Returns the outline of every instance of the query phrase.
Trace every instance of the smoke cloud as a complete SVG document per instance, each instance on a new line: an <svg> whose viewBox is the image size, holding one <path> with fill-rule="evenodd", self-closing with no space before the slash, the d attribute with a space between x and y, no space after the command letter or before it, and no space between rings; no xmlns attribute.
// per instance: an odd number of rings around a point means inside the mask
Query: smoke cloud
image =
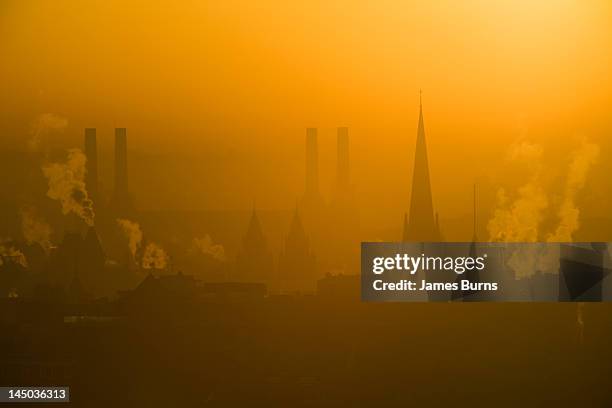
<svg viewBox="0 0 612 408"><path fill-rule="evenodd" d="M0 266L2 266L7 259L8 259L15 263L20 265L25 268L28 268L28 263L24 253L12 246L8 246L0 243Z"/></svg>
<svg viewBox="0 0 612 408"><path fill-rule="evenodd" d="M214 244L211 237L207 234L202 238L194 238L192 244L192 248L194 252L199 252L206 255L210 256L214 259L218 261L223 262L226 260L225 251L223 246L219 244Z"/></svg>
<svg viewBox="0 0 612 408"><path fill-rule="evenodd" d="M143 235L140 225L138 223L131 221L127 219L117 219L117 223L120 227L128 240L128 245L132 255L136 260L136 254L141 245L142 241Z"/></svg>
<svg viewBox="0 0 612 408"><path fill-rule="evenodd" d="M591 143L583 142L582 146L574 153L572 162L569 167L564 193L563 200L558 211L559 223L555 231L548 236L548 241L553 242L571 242L573 235L580 225L579 220L580 211L575 204L577 194L584 186L590 168L597 162L600 150L598 146Z"/></svg>
<svg viewBox="0 0 612 408"><path fill-rule="evenodd" d="M145 248L144 253L142 259L142 265L143 269L166 269L168 262L168 256L166 252L158 245L154 243L149 243Z"/></svg>
<svg viewBox="0 0 612 408"><path fill-rule="evenodd" d="M541 247L517 247L513 252L508 254L507 266L513 271L517 279L528 278L532 276L537 272L553 274L558 273L560 264L559 262L560 250L559 246L546 246L542 245Z"/></svg>
<svg viewBox="0 0 612 408"><path fill-rule="evenodd" d="M94 216L93 203L89 197L87 192L85 182L86 166L86 157L80 149L69 149L66 162L49 164L43 166L43 172L48 181L48 187L47 196L52 199L60 201L63 214L73 213L80 217L88 226L93 226L94 222Z"/></svg>
<svg viewBox="0 0 612 408"><path fill-rule="evenodd" d="M38 216L35 208L30 206L22 208L20 212L21 216L21 225L24 238L28 244L37 243L42 247L44 251L48 253L51 247L51 241L50 239L52 231L51 226Z"/></svg>
<svg viewBox="0 0 612 408"><path fill-rule="evenodd" d="M67 127L68 121L63 117L50 113L45 113L38 116L31 125L30 134L30 138L28 141L28 148L32 151L39 151L42 146L46 148L48 135L50 131L55 131L62 132Z"/></svg>
<svg viewBox="0 0 612 408"><path fill-rule="evenodd" d="M535 242L542 235L541 226L549 202L541 176L542 170L541 161L542 147L523 141L513 145L509 151L508 160L522 162L530 168L531 175L529 181L518 189L516 197L511 203L503 188L498 191L497 208L487 226L491 241L512 242ZM557 212L559 223L555 230L547 235L547 242L571 242L574 234L579 226L579 210L576 205L576 196L585 183L590 169L597 161L599 154L599 147L591 143L583 142L580 148L572 154L573 159L569 167L562 200ZM539 271L545 273L558 273L559 263L559 248L549 247L543 250L532 248L520 248L508 256L508 265L519 279L528 277Z"/></svg>
<svg viewBox="0 0 612 408"><path fill-rule="evenodd" d="M499 189L497 193L497 208L487 226L489 234L491 240L501 242L535 242L538 238L539 227L544 217L544 212L548 206L548 200L541 182L541 164L542 148L538 145L524 141L520 141L511 146L508 156L508 160L521 162L529 168L531 175L529 181L518 189L516 198L511 203L504 188Z"/></svg>
<svg viewBox="0 0 612 408"><path fill-rule="evenodd" d="M542 150L540 146L523 141L512 146L508 156L511 161L523 161L531 167L532 175L529 181L517 190L517 199L510 203L503 187L498 192L498 204L493 216L487 225L491 241L514 242L533 242L538 240L540 225L544 217L544 212L548 207L548 199L541 178L541 160ZM555 230L547 234L547 242L571 242L574 234L580 226L579 219L580 212L576 204L576 196L583 187L592 166L597 162L600 150L598 145L585 141L572 155L573 159L569 166L562 200L557 212L559 222Z"/></svg>

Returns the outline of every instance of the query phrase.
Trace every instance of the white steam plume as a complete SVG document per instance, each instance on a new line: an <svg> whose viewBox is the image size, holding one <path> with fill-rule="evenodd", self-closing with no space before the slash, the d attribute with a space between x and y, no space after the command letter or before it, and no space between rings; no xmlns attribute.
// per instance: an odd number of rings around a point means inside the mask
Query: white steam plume
<svg viewBox="0 0 612 408"><path fill-rule="evenodd" d="M136 254L141 245L142 241L143 235L141 228L139 224L133 221L126 219L116 219L118 225L119 225L128 241L128 245L131 253L134 259L136 259Z"/></svg>
<svg viewBox="0 0 612 408"><path fill-rule="evenodd" d="M519 161L530 167L531 175L527 183L518 189L516 198L511 203L504 189L500 188L497 193L498 206L487 226L491 241L512 242L534 242L538 240L539 227L544 217L544 212L548 206L548 200L542 185L540 160L542 155L542 148L538 145L522 141L512 145L508 157L509 161Z"/></svg>
<svg viewBox="0 0 612 408"><path fill-rule="evenodd" d="M63 214L73 213L80 217L88 226L93 226L94 222L94 216L93 203L89 197L86 188L85 180L86 168L86 155L79 149L69 149L67 160L63 163L56 163L48 164L43 166L43 172L48 181L48 187L47 196L52 199L60 201Z"/></svg>
<svg viewBox="0 0 612 408"><path fill-rule="evenodd" d="M207 234L202 238L194 238L192 242L192 250L209 256L218 261L224 262L226 258L224 247L222 245L213 243L211 236Z"/></svg>
<svg viewBox="0 0 612 408"><path fill-rule="evenodd" d="M590 168L597 162L600 150L598 146L591 143L583 142L582 146L574 153L574 157L569 167L565 188L563 200L558 211L559 223L555 231L548 236L548 242L571 242L573 235L580 225L579 220L580 211L575 204L577 194L584 186Z"/></svg>
<svg viewBox="0 0 612 408"><path fill-rule="evenodd" d="M52 229L48 223L38 215L35 208L31 206L25 206L20 210L22 233L25 239L28 244L37 243L42 247L47 254L51 247L51 240L50 240Z"/></svg>
<svg viewBox="0 0 612 408"><path fill-rule="evenodd" d="M168 256L164 249L158 245L154 243L149 243L145 248L144 253L142 259L142 269L165 269L168 263Z"/></svg>
<svg viewBox="0 0 612 408"><path fill-rule="evenodd" d="M15 263L19 264L24 268L28 268L28 263L24 253L12 246L5 245L0 243L0 266L4 264L4 261L8 259Z"/></svg>

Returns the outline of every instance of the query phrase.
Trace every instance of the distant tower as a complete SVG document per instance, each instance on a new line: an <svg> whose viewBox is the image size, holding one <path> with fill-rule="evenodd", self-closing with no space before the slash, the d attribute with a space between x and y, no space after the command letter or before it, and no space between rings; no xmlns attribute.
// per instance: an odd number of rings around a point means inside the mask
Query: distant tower
<svg viewBox="0 0 612 408"><path fill-rule="evenodd" d="M421 100L420 105L416 147L412 185L410 208L409 212L408 223L403 233L403 241L416 242L430 242L439 240L434 214L428 160Z"/></svg>
<svg viewBox="0 0 612 408"><path fill-rule="evenodd" d="M298 209L296 208L285 243L283 251L281 253L279 261L279 281L281 290L290 291L314 291L317 279L315 264L315 257L310 248L309 241L301 221L299 214Z"/></svg>
<svg viewBox="0 0 612 408"><path fill-rule="evenodd" d="M264 282L269 283L272 273L272 257L268 250L267 245L256 210L253 208L247 231L243 239L242 246L237 256L236 275L237 280L251 282Z"/></svg>
<svg viewBox="0 0 612 408"><path fill-rule="evenodd" d="M311 238L312 245L317 253L323 258L327 259L329 243L330 230L329 215L328 208L321 194L319 184L319 165L317 131L316 128L306 128L305 153L305 187L304 194L300 202L300 210L303 217L304 223Z"/></svg>
<svg viewBox="0 0 612 408"><path fill-rule="evenodd" d="M128 186L127 146L127 137L125 128L115 128L115 168L114 181L113 208L119 215L125 215L131 211L131 200L129 195Z"/></svg>
<svg viewBox="0 0 612 408"><path fill-rule="evenodd" d="M478 237L477 236L477 205L476 184L474 184L473 189L473 230L472 241L469 250L469 257L475 258L478 257L477 248ZM486 300L486 293L481 291L468 290L464 291L458 291L453 292L453 300L456 294L465 302ZM466 279L473 283L480 283L480 272L476 269L466 271L463 275L458 275L455 282L460 286L461 279Z"/></svg>
<svg viewBox="0 0 612 408"><path fill-rule="evenodd" d="M86 128L85 131L84 142L85 154L87 159L86 168L86 187L89 197L97 206L98 202L98 162L97 153L96 128Z"/></svg>

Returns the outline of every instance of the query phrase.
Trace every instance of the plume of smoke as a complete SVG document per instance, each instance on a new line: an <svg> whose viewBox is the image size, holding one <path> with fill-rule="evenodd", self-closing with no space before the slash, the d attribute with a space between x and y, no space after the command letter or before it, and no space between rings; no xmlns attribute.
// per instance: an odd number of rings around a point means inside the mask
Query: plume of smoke
<svg viewBox="0 0 612 408"><path fill-rule="evenodd" d="M28 263L24 253L12 246L8 246L0 243L0 266L3 265L5 260L8 259L15 263L20 265L24 268L28 268Z"/></svg>
<svg viewBox="0 0 612 408"><path fill-rule="evenodd" d="M548 207L548 200L541 178L541 160L542 150L540 146L523 141L512 145L508 157L511 161L525 161L531 169L532 175L528 182L518 189L517 197L510 205L504 190L498 190L498 206L487 226L491 240L506 242L536 242L540 234L540 225L544 217L544 212ZM575 153L569 168L562 202L558 211L560 221L556 230L547 237L548 242L572 241L572 234L579 228L579 210L575 204L576 195L584 185L590 168L597 160L599 153L599 146L585 142ZM515 273L518 278L529 277L537 271L545 273L557 273L559 268L559 248L548 246L543 249L537 248L518 248L508 257L508 265Z"/></svg>
<svg viewBox="0 0 612 408"><path fill-rule="evenodd" d="M22 233L25 239L28 244L37 243L42 247L44 251L48 253L51 247L51 242L50 237L52 232L52 228L46 221L39 217L34 207L27 206L22 208L20 212L21 216L21 221Z"/></svg>
<svg viewBox="0 0 612 408"><path fill-rule="evenodd" d="M145 248L142 259L142 265L143 269L165 269L168 263L168 256L166 252L158 245L154 243L149 243Z"/></svg>
<svg viewBox="0 0 612 408"><path fill-rule="evenodd" d="M63 214L73 213L80 217L88 226L93 226L94 222L94 217L93 202L89 197L86 188L85 180L86 168L86 157L80 149L69 149L66 162L62 163L54 163L43 166L43 172L48 181L48 187L47 196L52 199L60 201Z"/></svg>
<svg viewBox="0 0 612 408"><path fill-rule="evenodd" d="M575 201L577 193L581 190L585 183L590 168L597 162L600 150L598 146L591 143L583 142L582 146L574 153L574 156L569 168L562 202L558 211L559 223L555 231L548 236L548 242L571 242L573 234L579 227L579 217L580 211L577 207Z"/></svg>
<svg viewBox="0 0 612 408"><path fill-rule="evenodd" d="M212 238L207 234L202 238L194 238L192 242L192 248L194 252L199 252L206 255L210 256L217 261L224 262L226 259L224 247L222 245L213 243Z"/></svg>
<svg viewBox="0 0 612 408"><path fill-rule="evenodd" d="M530 168L531 175L527 183L519 188L515 200L510 202L505 190L501 187L497 193L497 208L487 226L491 241L512 242L533 242L537 241L540 224L544 217L544 212L548 205L548 201L541 180L541 163L542 147L524 140L520 140L511 146L507 159L512 162L518 162Z"/></svg>
<svg viewBox="0 0 612 408"><path fill-rule="evenodd" d="M559 260L560 250L559 246L548 246L542 245L541 247L533 246L526 247L522 246L516 247L513 252L509 254L507 262L508 267L513 271L517 279L527 278L532 276L537 272L554 274L559 272Z"/></svg>
<svg viewBox="0 0 612 408"><path fill-rule="evenodd" d="M30 138L28 141L28 148L32 151L39 151L42 145L47 143L46 139L50 131L57 131L62 132L66 127L68 123L67 119L51 113L45 113L38 116L31 125L30 134Z"/></svg>
<svg viewBox="0 0 612 408"><path fill-rule="evenodd" d="M537 242L539 227L544 217L544 211L548 206L548 200L544 191L537 181L537 179L534 179L518 189L518 197L509 205L505 203L509 202L504 189L498 190L498 207L495 212L487 227L492 241L505 242Z"/></svg>
<svg viewBox="0 0 612 408"><path fill-rule="evenodd" d="M128 245L132 255L136 260L136 254L142 243L143 234L139 224L135 222L131 221L127 219L116 219L117 223L120 227L128 240Z"/></svg>
<svg viewBox="0 0 612 408"><path fill-rule="evenodd" d="M542 180L542 170L541 161L543 150L541 146L522 139L513 144L510 148L507 158L509 162L521 164L529 170L530 174L528 181L517 190L516 196L513 201L509 199L504 189L500 188L497 193L497 206L492 217L489 221L487 227L491 241L503 242L536 242L538 239L540 227L549 204ZM507 265L515 274L517 278L526 278L531 276L537 271L553 273L558 271L558 253L556 257L554 251L532 247L517 247L508 257Z"/></svg>

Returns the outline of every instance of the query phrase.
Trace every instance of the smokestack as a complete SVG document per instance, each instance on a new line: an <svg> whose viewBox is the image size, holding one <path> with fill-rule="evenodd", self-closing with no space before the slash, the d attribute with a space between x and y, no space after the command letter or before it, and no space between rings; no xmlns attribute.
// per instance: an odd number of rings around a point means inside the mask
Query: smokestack
<svg viewBox="0 0 612 408"><path fill-rule="evenodd" d="M122 201L128 194L128 183L127 160L127 143L126 128L115 128L115 182L114 186L115 198Z"/></svg>
<svg viewBox="0 0 612 408"><path fill-rule="evenodd" d="M85 154L87 159L86 166L86 175L85 179L87 192L89 196L94 203L97 203L98 195L98 162L97 153L96 128L85 128L84 143Z"/></svg>
<svg viewBox="0 0 612 408"><path fill-rule="evenodd" d="M349 142L348 127L339 127L337 130L337 182L339 190L347 190L350 182L349 148Z"/></svg>
<svg viewBox="0 0 612 408"><path fill-rule="evenodd" d="M306 137L306 187L305 196L317 196L319 193L318 166L318 156L317 133L317 128L307 128Z"/></svg>

